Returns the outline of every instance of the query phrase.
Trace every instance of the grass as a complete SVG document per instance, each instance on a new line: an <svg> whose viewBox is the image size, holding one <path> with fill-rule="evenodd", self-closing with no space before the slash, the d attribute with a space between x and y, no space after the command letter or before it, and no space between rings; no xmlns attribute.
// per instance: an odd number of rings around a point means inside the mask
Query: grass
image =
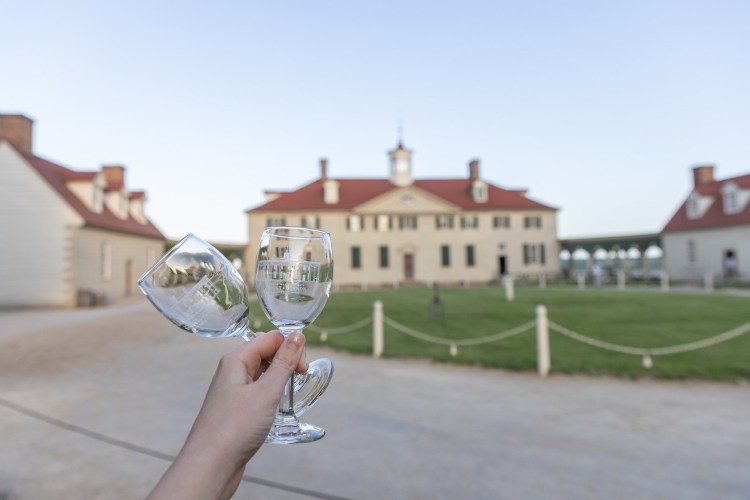
<svg viewBox="0 0 750 500"><path fill-rule="evenodd" d="M655 291L580 290L567 288L551 288L517 287L514 302L507 302L502 287L440 289L440 296L444 306L444 319L434 319L429 307L434 291L422 289L334 293L315 325L332 328L349 325L372 315L373 301L382 300L386 316L415 330L448 339L465 339L482 337L514 328L533 319L537 304L546 305L550 320L575 332L601 340L634 347L651 348L687 343L718 335L750 321L750 298L715 294L662 293ZM577 373L626 377L651 377L675 379L701 379L730 381L750 378L750 333L711 347L689 352L653 357L653 367L648 369L643 366L641 357L602 350L573 340L551 330L550 341L553 373ZM385 356L427 358L440 361L526 371L536 371L536 342L534 329L510 338L482 345L460 347L457 356L451 355L447 346L424 342L385 326ZM326 344L334 348L365 354L372 354L372 326L368 325L350 334L328 336ZM319 335L308 330L308 344L321 345ZM263 316L255 303L252 312L256 319ZM272 328L268 322L264 322L262 329Z"/></svg>

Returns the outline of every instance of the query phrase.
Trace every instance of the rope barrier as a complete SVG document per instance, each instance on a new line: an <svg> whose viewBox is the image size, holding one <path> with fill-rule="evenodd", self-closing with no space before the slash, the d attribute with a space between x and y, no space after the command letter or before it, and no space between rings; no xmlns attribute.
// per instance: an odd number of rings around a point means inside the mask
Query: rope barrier
<svg viewBox="0 0 750 500"><path fill-rule="evenodd" d="M733 339L750 331L750 323L746 323L726 332L698 341L670 346L651 348L634 347L617 344L596 339L573 331L551 321L549 321L549 327L561 334L578 341L596 347L625 354L644 356L644 364L650 363L650 356L667 355L691 351L708 347Z"/></svg>
<svg viewBox="0 0 750 500"><path fill-rule="evenodd" d="M455 340L438 337L423 333L401 324L384 315L383 320L385 324L405 334L419 339L424 341L454 347L476 345L497 341L517 335L526 331L534 327L535 323L533 320L512 329L483 337L468 339L455 339Z"/></svg>
<svg viewBox="0 0 750 500"><path fill-rule="evenodd" d="M372 323L373 321L372 317L366 317L366 318L347 326L329 328L323 327L319 327L309 324L308 329L320 333L320 340L323 342L327 341L329 335L339 335L352 333L367 325Z"/></svg>

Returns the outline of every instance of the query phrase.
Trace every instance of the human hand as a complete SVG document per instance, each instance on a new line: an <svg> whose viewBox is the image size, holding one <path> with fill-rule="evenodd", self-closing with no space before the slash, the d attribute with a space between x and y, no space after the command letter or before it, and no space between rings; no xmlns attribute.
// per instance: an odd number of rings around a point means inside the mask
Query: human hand
<svg viewBox="0 0 750 500"><path fill-rule="evenodd" d="M304 373L308 367L302 358L305 339L301 333L292 333L285 339L277 330L261 335L222 357L192 429L179 455L148 498L230 498L236 491L246 464L263 444L274 419L282 392L293 371Z"/></svg>

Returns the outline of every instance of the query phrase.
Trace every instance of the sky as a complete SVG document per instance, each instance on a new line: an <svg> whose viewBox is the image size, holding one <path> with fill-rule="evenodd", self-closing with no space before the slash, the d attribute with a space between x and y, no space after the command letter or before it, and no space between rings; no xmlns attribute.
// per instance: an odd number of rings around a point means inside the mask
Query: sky
<svg viewBox="0 0 750 500"><path fill-rule="evenodd" d="M528 188L530 197L558 208L558 235L562 238L659 232L692 187L692 166L712 164L719 179L750 173L750 3L742 1L454 1L211 1L0 1L0 113L22 113L34 119L35 154L77 170L96 170L104 164L125 164L127 188L147 191L147 214L168 238L178 238L190 232L215 242L247 243L246 210L262 204L265 190L293 190L319 177L319 158L327 158L330 177L387 177L387 151L396 145L400 131L405 146L413 150L413 175L417 178L467 177L469 160L480 159L480 177L503 188Z"/></svg>

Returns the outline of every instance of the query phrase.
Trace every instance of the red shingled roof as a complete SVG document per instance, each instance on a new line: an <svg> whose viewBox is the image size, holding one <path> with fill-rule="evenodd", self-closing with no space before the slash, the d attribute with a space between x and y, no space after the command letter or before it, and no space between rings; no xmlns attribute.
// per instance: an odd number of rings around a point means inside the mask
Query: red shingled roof
<svg viewBox="0 0 750 500"><path fill-rule="evenodd" d="M349 210L399 187L385 179L332 179L339 183L339 202L334 204L325 204L323 197L323 179L318 179L296 190L279 194L278 198L251 209L247 212L260 211L329 210ZM431 179L415 180L412 186L425 191L465 210L529 209L546 210L556 210L556 208L540 203L526 197L523 191L507 190L488 183L488 201L484 203L477 203L471 198L470 189L473 179Z"/></svg>
<svg viewBox="0 0 750 500"><path fill-rule="evenodd" d="M694 219L688 219L686 207L688 198L682 203L676 212L662 230L663 233L670 232L707 229L741 225L750 225L750 204L746 205L742 211L736 214L725 214L723 210L723 203L721 190L722 186L733 181L740 189L750 189L750 174L740 176L712 182L696 187L693 191L702 196L713 198L713 202L706 212L702 217Z"/></svg>
<svg viewBox="0 0 750 500"><path fill-rule="evenodd" d="M160 239L165 239L164 235L149 221L145 224L140 223L129 215L127 219L121 219L105 207L101 213L91 211L66 185L66 181L83 180L92 180L98 172L87 172L75 171L33 155L24 154L23 156L26 160L64 199L84 220L86 225L103 229Z"/></svg>

